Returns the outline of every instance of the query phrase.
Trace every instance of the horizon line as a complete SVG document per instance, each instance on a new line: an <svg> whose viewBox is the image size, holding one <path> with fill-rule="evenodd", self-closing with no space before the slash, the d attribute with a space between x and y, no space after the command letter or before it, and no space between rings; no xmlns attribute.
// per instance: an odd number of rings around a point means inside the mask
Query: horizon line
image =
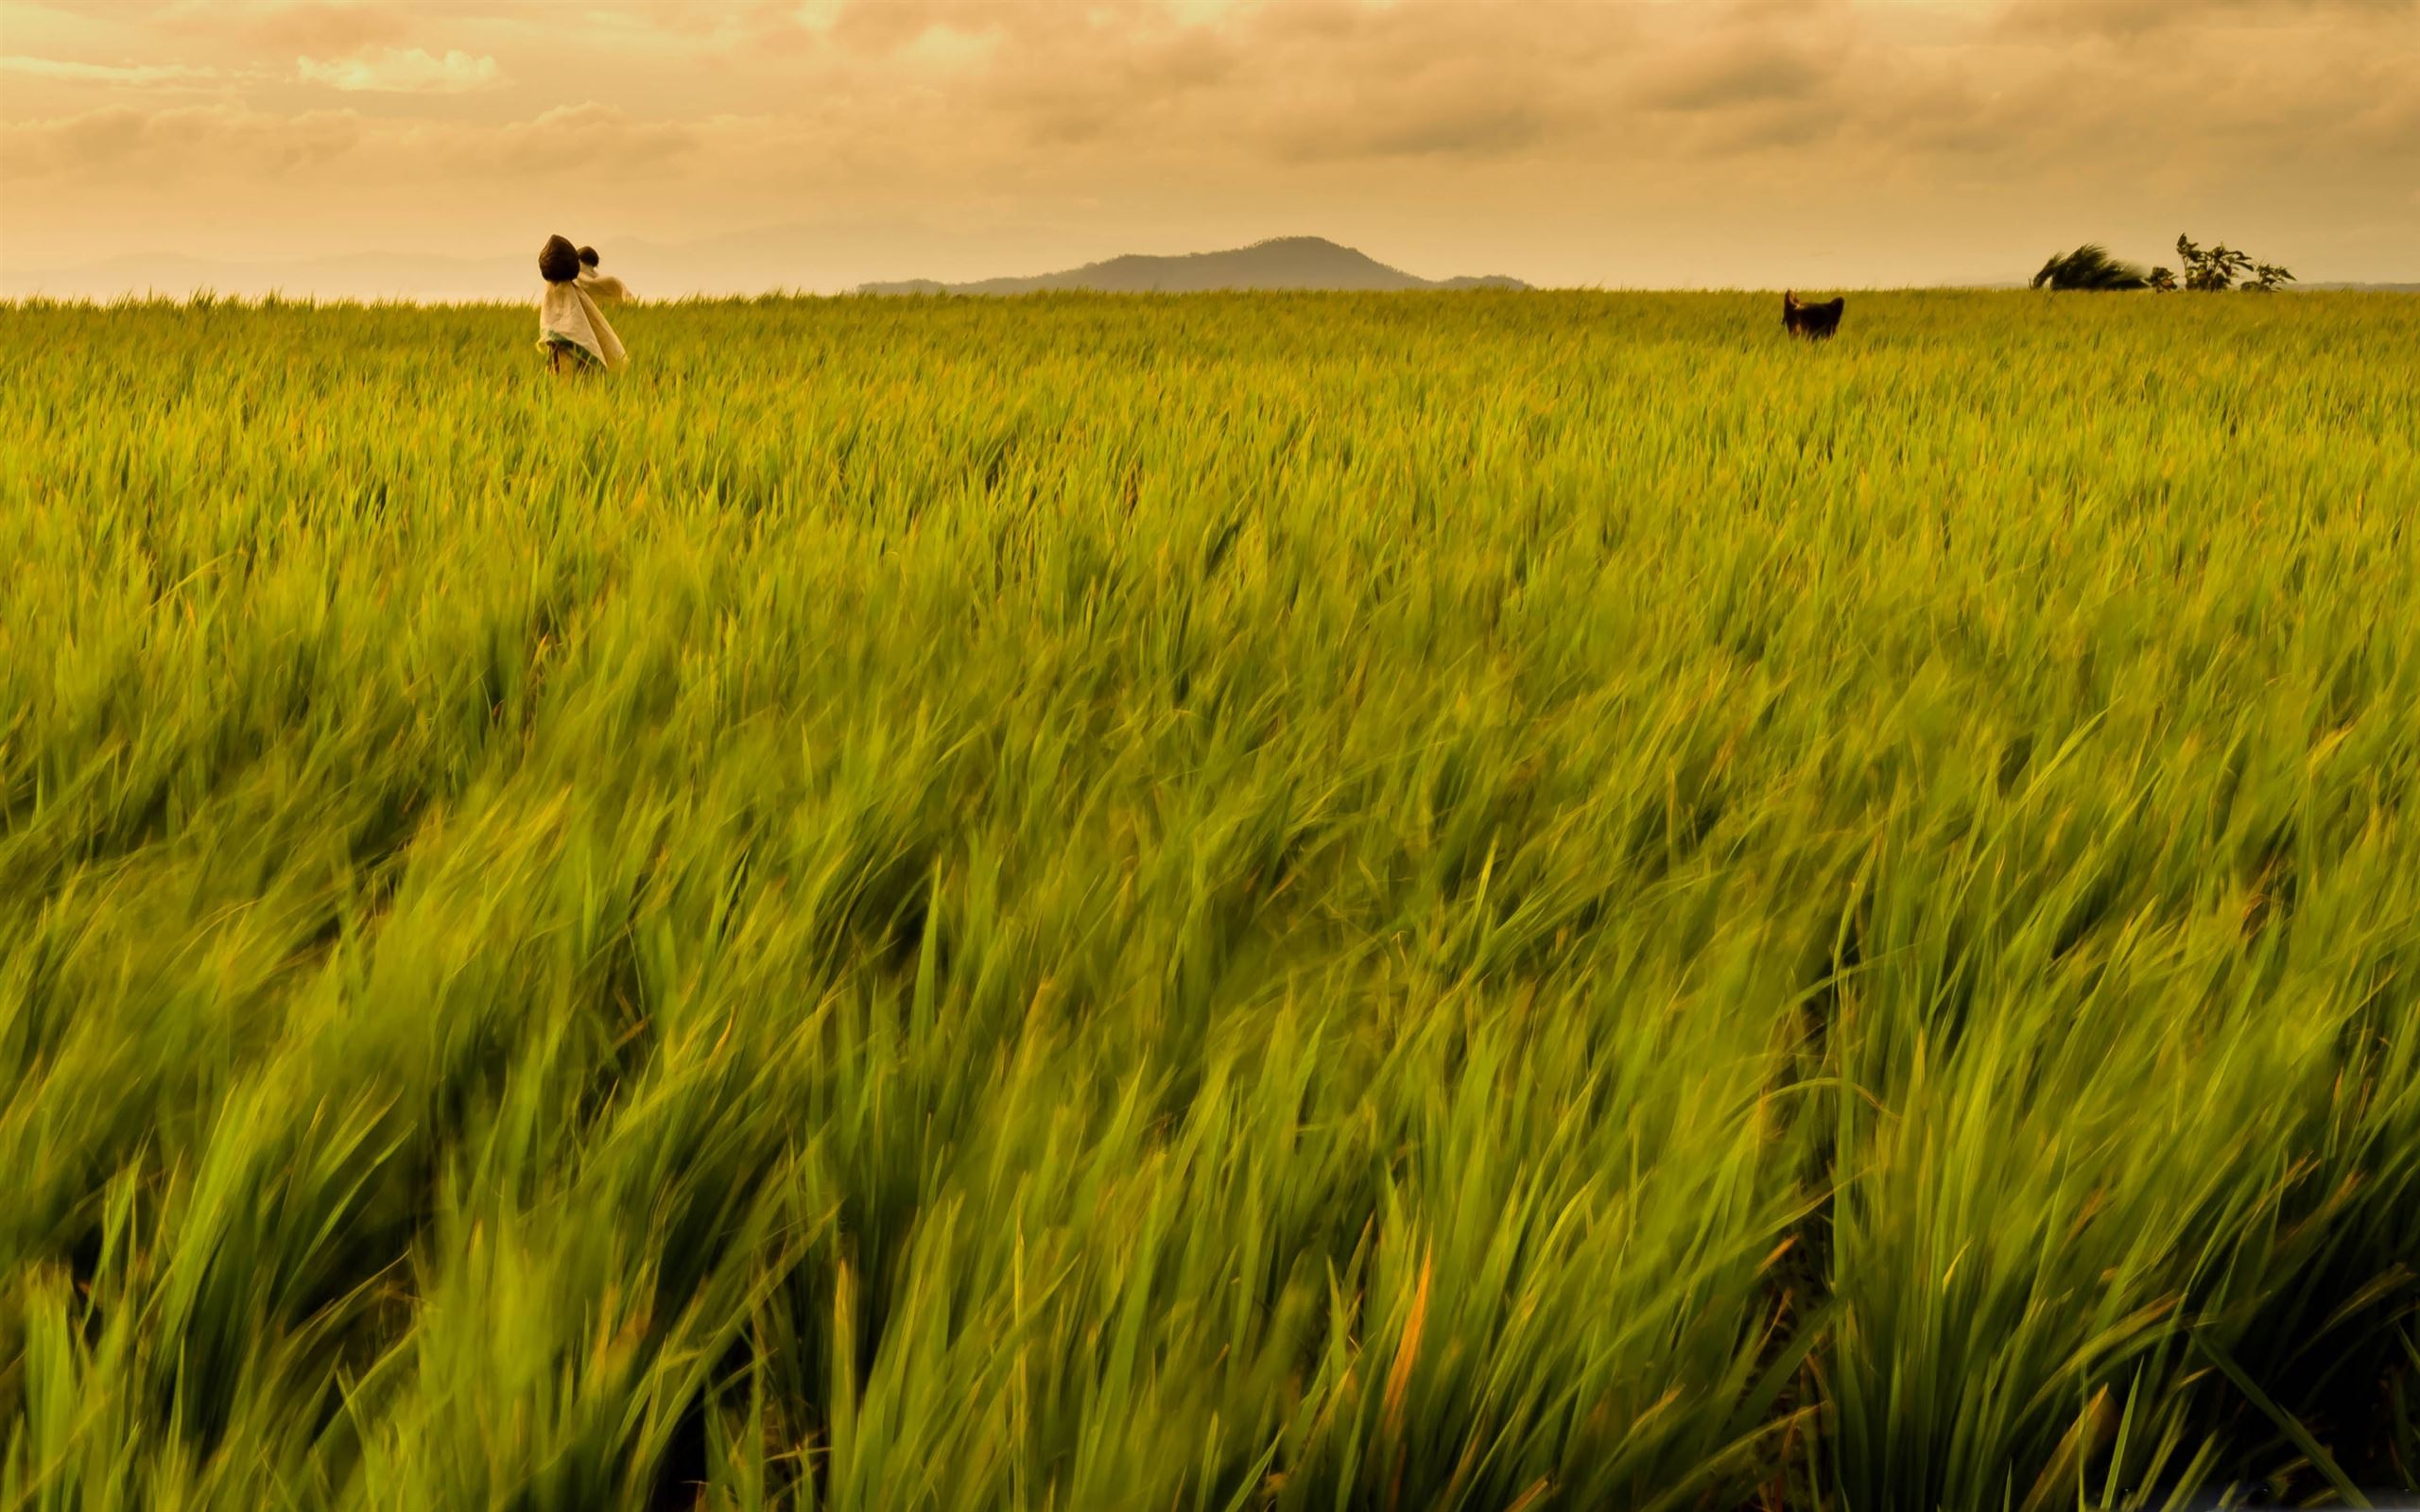
<svg viewBox="0 0 2420 1512"><path fill-rule="evenodd" d="M1625 295L1771 296L1789 290L1865 295L1937 293L2079 295L2158 292L2148 290L2053 290L2010 281L1986 283L1750 285L1567 284L1456 288L1361 289L1315 287L1118 290L1078 287L971 293L950 288L893 292L870 286L826 291L777 286L752 292L692 293L631 301L616 307L659 307L766 301L865 301L892 302L1057 299L1166 300L1215 297L1496 297L1582 294ZM271 290L257 294L227 293L200 287L182 293L131 289L109 295L0 294L0 308L109 310L151 308L526 309L531 300L516 297L324 296ZM2420 292L2420 281L2318 281L2271 292L2237 287L2228 293L2342 294Z"/></svg>

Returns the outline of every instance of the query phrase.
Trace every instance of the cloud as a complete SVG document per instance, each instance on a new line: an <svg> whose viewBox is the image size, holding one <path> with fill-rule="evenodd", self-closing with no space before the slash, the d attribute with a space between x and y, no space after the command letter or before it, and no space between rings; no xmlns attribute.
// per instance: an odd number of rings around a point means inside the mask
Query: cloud
<svg viewBox="0 0 2420 1512"><path fill-rule="evenodd" d="M2220 177L2309 154L2404 156L2420 77L2394 23L2420 13L2420 0L1567 0L1551 5L1481 6L1463 0L206 0L238 47L276 32L341 41L443 26L448 44L302 51L293 78L332 91L419 96L417 138L450 155L531 129L566 68L593 104L545 129L575 130L643 165L693 158L700 168L819 193L853 175L908 194L918 181L985 182L1006 197L1053 184L1097 196L1102 182L1319 172L1354 162L1464 176L1537 164L1634 180L1737 161L1822 156L1872 176L1915 174L1924 159L1961 163L1959 174L2193 165ZM235 77L240 52L132 59L62 82L171 81L172 71L208 62ZM479 91L520 95L520 125L474 124L447 98ZM762 119L778 159L706 124L738 114ZM164 16L197 19L197 0L170 0ZM552 25L574 3L579 26Z"/></svg>
<svg viewBox="0 0 2420 1512"><path fill-rule="evenodd" d="M425 151L441 158L459 173L519 173L518 165L553 153L571 152L581 162L609 166L615 179L626 179L648 169L660 168L698 148L705 129L698 125L635 119L618 109L592 102L547 111L533 118L493 127L434 123L412 128L399 141L407 156Z"/></svg>
<svg viewBox="0 0 2420 1512"><path fill-rule="evenodd" d="M456 25L464 19L464 7L453 0L37 0L37 9L121 28L134 27L177 39L183 44L216 44L280 57L300 53L317 57L343 57L369 46L399 43L416 22L440 18Z"/></svg>
<svg viewBox="0 0 2420 1512"><path fill-rule="evenodd" d="M451 49L441 58L422 49L390 49L333 61L298 57L297 69L301 81L324 85L341 92L363 92L451 94L494 88L508 81L493 57L476 56Z"/></svg>
<svg viewBox="0 0 2420 1512"><path fill-rule="evenodd" d="M7 151L0 158L10 178L40 178L69 175L86 169L109 170L119 167L137 154L148 135L153 116L127 106L115 106L60 119L9 124L6 129Z"/></svg>
<svg viewBox="0 0 2420 1512"><path fill-rule="evenodd" d="M1164 141L1170 122L1181 119L1216 92L1234 88L1247 64L1246 52L1232 39L1201 33L1088 38L1072 30L1046 39L1003 40L1001 45L1016 49L1014 60L994 60L973 103L1002 117L1024 140L1040 147L1062 148L1106 142Z"/></svg>
<svg viewBox="0 0 2420 1512"><path fill-rule="evenodd" d="M1547 138L1554 117L1534 102L1520 99L1481 97L1425 110L1407 119L1377 123L1349 141L1363 154L1377 156L1497 155L1528 147Z"/></svg>
<svg viewBox="0 0 2420 1512"><path fill-rule="evenodd" d="M1072 261L1156 238L1441 226L1440 235L1592 221L1597 238L1645 247L1647 215L1697 215L1744 247L1823 240L1919 255L1925 236L1981 238L2048 222L2118 242L2135 216L2185 225L2360 227L2365 248L2415 245L2410 184L2420 164L2420 0L45 0L34 14L89 13L93 23L10 37L45 59L8 60L10 105L53 118L0 117L9 180L73 171L77 180L9 203L10 240L85 248L201 180L220 203L249 196L268 221L338 238L328 206L356 194L413 232L478 239L535 200L601 224L604 205L722 232L811 206L842 224L887 215L1019 230L1018 260L1047 266L1061 227L1082 223ZM611 172L593 185L533 184L525 167L536 153L567 146ZM184 85L224 92L211 110L164 111Z"/></svg>
<svg viewBox="0 0 2420 1512"><path fill-rule="evenodd" d="M928 166L946 154L1027 183L1117 171L1280 175L1357 163L1474 176L1534 165L1635 180L1818 155L1866 179L2154 169L2199 163L2206 175L2245 177L2297 152L2345 153L2400 140L2406 116L2391 105L2349 112L2329 79L2361 78L2365 100L2395 100L2419 91L2410 45L2381 48L2414 0L1566 0L1551 5L1475 5L1462 0L1255 0L1182 8L1166 0L1092 0L1083 7L988 0L826 0L808 20L793 3L717 9L747 35L721 34L734 75L777 55L815 120L852 160ZM924 58L944 38L964 39L945 84ZM2234 101L2241 130L2210 124L2210 99ZM2178 16L2209 20L2161 37Z"/></svg>
<svg viewBox="0 0 2420 1512"><path fill-rule="evenodd" d="M1177 6L1163 0L1103 0L1080 9L1011 4L987 7L906 0L899 5L851 6L833 21L821 57L849 77L869 78L908 55L922 29L943 24L994 39L964 90L948 99L956 135L1106 157L1153 151L1178 160L1298 164L1399 159L1499 160L1553 141L1559 126L1582 116L1592 71L1630 26L1623 7L1589 4L1530 9L1485 8L1442 0L1290 0L1284 4Z"/></svg>
<svg viewBox="0 0 2420 1512"><path fill-rule="evenodd" d="M1835 67L1807 50L1758 32L1699 44L1657 60L1636 94L1640 102L1661 109L1687 112L1705 112L1805 99L1834 77Z"/></svg>
<svg viewBox="0 0 2420 1512"><path fill-rule="evenodd" d="M116 180L145 184L173 175L223 172L239 177L290 174L313 168L352 151L363 139L365 121L351 112L312 112L291 116L254 112L237 105L214 105L145 112L130 106L112 106L62 118L7 123L4 160L10 179L73 178L84 181Z"/></svg>
<svg viewBox="0 0 2420 1512"><path fill-rule="evenodd" d="M2277 27L2318 24L2357 26L2377 24L2408 26L2420 22L2420 0L2011 0L1999 17L1998 29L2013 36L2036 38L2084 37L2133 38L2217 27Z"/></svg>
<svg viewBox="0 0 2420 1512"><path fill-rule="evenodd" d="M137 87L195 84L219 77L218 70L174 64L112 65L29 57L0 57L0 71L56 80Z"/></svg>
<svg viewBox="0 0 2420 1512"><path fill-rule="evenodd" d="M589 103L551 110L527 119L495 124L365 115L350 110L283 114L230 104L147 111L121 104L56 119L7 123L0 143L9 180L72 179L82 184L147 184L217 177L244 182L276 180L293 195L320 169L356 179L364 168L409 192L443 183L521 183L530 161L569 149L583 163L608 165L616 183L646 178L713 144L724 159L737 159L748 141L766 142L772 134L768 123L724 118L697 124L638 120L613 107Z"/></svg>
<svg viewBox="0 0 2420 1512"><path fill-rule="evenodd" d="M407 13L403 8L333 0L298 0L294 3L268 6L243 21L247 40L273 52L324 58L354 56L371 47L399 43L407 34ZM226 25L226 5L218 0L214 7L220 26Z"/></svg>
<svg viewBox="0 0 2420 1512"><path fill-rule="evenodd" d="M1408 91L1334 101L1324 109L1302 107L1283 117L1270 137L1281 161L1306 163L1384 159L1492 159L1515 154L1548 141L1556 127L1559 113L1549 103L1524 92L1462 81L1443 84L1426 93Z"/></svg>

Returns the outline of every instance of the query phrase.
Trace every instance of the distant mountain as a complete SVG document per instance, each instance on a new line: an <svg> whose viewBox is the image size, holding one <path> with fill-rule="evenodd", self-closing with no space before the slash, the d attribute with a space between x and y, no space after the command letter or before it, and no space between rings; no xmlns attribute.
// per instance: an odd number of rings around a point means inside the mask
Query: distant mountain
<svg viewBox="0 0 2420 1512"><path fill-rule="evenodd" d="M1069 270L1028 277L999 277L953 285L927 279L861 284L859 293L891 295L925 294L998 295L1070 290L1123 293L1302 290L1385 291L1420 289L1527 288L1521 281L1501 275L1426 280L1380 263L1359 251L1317 236L1275 238L1231 250L1171 256L1128 254Z"/></svg>
<svg viewBox="0 0 2420 1512"><path fill-rule="evenodd" d="M2420 283L2356 283L2325 282L2295 285L2304 289L2375 292L2420 293Z"/></svg>

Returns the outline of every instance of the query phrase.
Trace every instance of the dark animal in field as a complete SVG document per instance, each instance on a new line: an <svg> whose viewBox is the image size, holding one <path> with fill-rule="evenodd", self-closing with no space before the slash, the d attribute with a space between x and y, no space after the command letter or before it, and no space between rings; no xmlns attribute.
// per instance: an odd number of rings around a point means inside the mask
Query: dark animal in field
<svg viewBox="0 0 2420 1512"><path fill-rule="evenodd" d="M1787 333L1817 340L1828 338L1837 333L1844 306L1844 299L1838 297L1826 302L1807 303L1797 301L1793 291L1785 291L1784 322Z"/></svg>

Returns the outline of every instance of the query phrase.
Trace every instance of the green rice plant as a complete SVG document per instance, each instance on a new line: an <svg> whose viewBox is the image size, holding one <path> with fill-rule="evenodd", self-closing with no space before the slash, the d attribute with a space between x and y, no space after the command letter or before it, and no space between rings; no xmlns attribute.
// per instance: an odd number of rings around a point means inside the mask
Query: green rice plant
<svg viewBox="0 0 2420 1512"><path fill-rule="evenodd" d="M22 1507L2050 1508L2180 1506L2234 1484L2342 1501L2411 1487L2420 1457L2420 725L2418 305L2353 293L2202 304L1915 292L1865 296L1827 347L1789 343L1764 296L1455 295L696 301L629 308L632 369L605 384L550 382L521 309L145 301L0 310L0 1506Z"/></svg>

